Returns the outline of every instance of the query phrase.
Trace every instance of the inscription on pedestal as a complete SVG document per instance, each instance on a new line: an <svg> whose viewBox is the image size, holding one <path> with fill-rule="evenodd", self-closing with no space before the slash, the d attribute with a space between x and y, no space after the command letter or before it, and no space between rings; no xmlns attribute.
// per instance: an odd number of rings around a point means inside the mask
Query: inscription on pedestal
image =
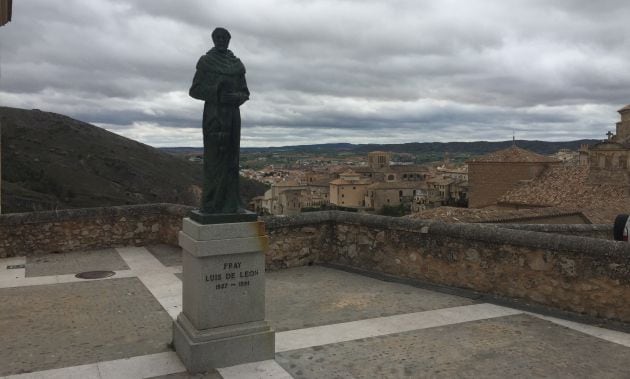
<svg viewBox="0 0 630 379"><path fill-rule="evenodd" d="M223 290L235 287L246 287L250 286L250 279L251 279L259 275L259 269L241 270L242 262L228 262L223 264L223 271L221 272L205 275L205 281L213 284L215 290Z"/></svg>
<svg viewBox="0 0 630 379"><path fill-rule="evenodd" d="M260 320L264 319L265 306L264 261L264 255L260 252L210 256L200 259L193 256L184 250L183 259L184 278L183 283L183 311L197 328L204 329Z"/></svg>

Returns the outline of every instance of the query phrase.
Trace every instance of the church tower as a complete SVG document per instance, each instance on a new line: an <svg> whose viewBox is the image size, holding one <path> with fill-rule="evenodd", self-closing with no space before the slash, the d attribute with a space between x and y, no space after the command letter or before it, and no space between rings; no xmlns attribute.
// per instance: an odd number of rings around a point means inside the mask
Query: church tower
<svg viewBox="0 0 630 379"><path fill-rule="evenodd" d="M374 169L385 168L389 167L391 159L391 153L387 152L379 151L374 151L369 153L368 154L368 164L370 168Z"/></svg>
<svg viewBox="0 0 630 379"><path fill-rule="evenodd" d="M615 142L619 143L623 143L627 144L630 143L630 104L617 111L621 114L621 121L616 124L616 135Z"/></svg>

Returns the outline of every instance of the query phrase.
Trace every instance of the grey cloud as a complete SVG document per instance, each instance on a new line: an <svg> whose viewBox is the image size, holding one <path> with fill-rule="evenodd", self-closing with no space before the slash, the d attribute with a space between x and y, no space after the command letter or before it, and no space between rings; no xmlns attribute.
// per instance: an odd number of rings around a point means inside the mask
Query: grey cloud
<svg viewBox="0 0 630 379"><path fill-rule="evenodd" d="M6 105L42 108L104 125L123 134L148 139L142 142L164 144L170 132L178 143L177 128L199 128L202 104L186 96L197 58L211 46L210 31L216 25L226 26L233 33L232 50L246 63L252 100L243 107L244 143L285 144L319 141L383 142L387 140L506 139L514 128L524 135L519 138L566 139L599 136L616 121L614 110L629 102L630 74L627 69L630 58L630 9L623 1L535 0L467 2L398 0L394 1L271 0L251 1L190 0L183 3L163 0L69 1L63 5L43 0L14 3L14 21L0 30L0 93ZM159 139L147 133L148 124L161 128Z"/></svg>

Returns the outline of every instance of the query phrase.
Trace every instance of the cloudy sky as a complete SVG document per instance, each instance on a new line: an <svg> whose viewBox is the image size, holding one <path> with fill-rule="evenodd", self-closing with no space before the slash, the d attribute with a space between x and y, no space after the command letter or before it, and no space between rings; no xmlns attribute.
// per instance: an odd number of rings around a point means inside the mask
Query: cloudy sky
<svg viewBox="0 0 630 379"><path fill-rule="evenodd" d="M211 30L224 25L232 34L231 50L244 62L252 97L241 109L243 119L242 146L274 146L333 142L378 143L491 140L524 139L561 140L603 137L619 118L616 110L630 103L630 3L626 0L177 0L18 0L13 2L13 21L0 29L0 105L60 112L154 146L202 146L200 121L204 104L187 96L197 59L211 47Z"/></svg>

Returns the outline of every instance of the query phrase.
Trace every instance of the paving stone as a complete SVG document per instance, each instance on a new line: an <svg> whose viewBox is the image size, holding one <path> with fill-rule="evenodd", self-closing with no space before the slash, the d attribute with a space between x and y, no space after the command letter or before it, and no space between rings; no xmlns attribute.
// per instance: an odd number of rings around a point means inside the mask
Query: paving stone
<svg viewBox="0 0 630 379"><path fill-rule="evenodd" d="M146 249L150 251L153 256L157 259L165 266L169 267L178 266L182 266L182 251L180 247L176 246L169 245L163 244L156 245L146 246Z"/></svg>
<svg viewBox="0 0 630 379"><path fill-rule="evenodd" d="M5 375L87 364L167 351L171 338L172 319L145 287L137 278L116 279L0 289L0 376Z"/></svg>
<svg viewBox="0 0 630 379"><path fill-rule="evenodd" d="M101 249L103 250L80 251L39 256L28 256L26 259L26 277L45 276L69 274L76 274L81 272L107 270L107 271L128 270L129 268L117 252L113 249Z"/></svg>
<svg viewBox="0 0 630 379"><path fill-rule="evenodd" d="M392 315L474 304L478 303L469 299L425 290L402 284L387 282L343 271L317 266L295 268L266 273L266 306L267 318L277 331L282 331Z"/></svg>
<svg viewBox="0 0 630 379"><path fill-rule="evenodd" d="M295 378L422 378L526 378L537 377L560 378L630 378L630 368L626 363L630 358L630 349L527 315L511 316L389 335L284 352L276 354L276 361Z"/></svg>
<svg viewBox="0 0 630 379"><path fill-rule="evenodd" d="M213 371L202 374L178 373L168 375L153 377L147 379L224 379L215 369Z"/></svg>
<svg viewBox="0 0 630 379"><path fill-rule="evenodd" d="M288 269L266 273L266 318L277 332L303 328L371 318L475 304L475 300L434 292L396 283L391 283L343 271L317 266ZM174 274L181 279L182 274Z"/></svg>

